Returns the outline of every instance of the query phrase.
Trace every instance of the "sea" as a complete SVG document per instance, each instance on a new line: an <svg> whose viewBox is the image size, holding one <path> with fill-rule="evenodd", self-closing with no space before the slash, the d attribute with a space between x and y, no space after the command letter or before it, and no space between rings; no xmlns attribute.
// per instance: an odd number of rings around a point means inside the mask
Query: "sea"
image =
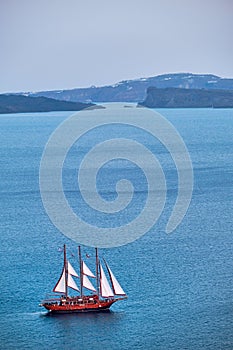
<svg viewBox="0 0 233 350"><path fill-rule="evenodd" d="M166 201L163 212L153 226L139 238L125 245L99 249L99 256L105 258L128 296L127 300L116 302L110 312L54 315L48 314L44 308L39 306L46 294L51 292L61 273L63 261L62 246L66 243L68 260L78 270L77 250L78 242L69 238L57 228L47 214L42 201L39 184L40 164L44 149L51 135L74 112L63 112L12 114L0 114L0 265L1 269L0 310L0 349L43 349L148 350L233 350L233 129L233 109L161 109L157 111L171 123L185 143L191 159L194 176L192 198L184 218L172 233L166 233L165 229L178 194L178 177L176 167L167 149L150 134L126 125L104 126L85 135L71 149L64 164L63 175L63 187L67 200L77 215L92 225L102 227L121 227L139 214L146 202L148 188L143 170L131 162L124 159L112 160L97 173L97 188L104 199L111 201L116 199L116 182L120 179L127 179L133 183L135 191L126 212L122 211L108 216L86 206L77 186L77 173L81 160L94 144L118 136L136 140L156 155L164 172L167 185ZM94 271L94 249L81 241L82 254L87 265Z"/></svg>

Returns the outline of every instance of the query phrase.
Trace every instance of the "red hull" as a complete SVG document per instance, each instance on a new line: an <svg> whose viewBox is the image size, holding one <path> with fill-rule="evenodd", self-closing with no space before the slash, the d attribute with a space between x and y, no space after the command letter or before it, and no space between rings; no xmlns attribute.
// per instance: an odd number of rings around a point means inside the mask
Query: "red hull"
<svg viewBox="0 0 233 350"><path fill-rule="evenodd" d="M53 313L65 313L84 312L93 311L97 312L99 311L108 310L111 306L114 303L119 300L123 299L125 298L112 299L108 299L102 300L94 298L90 298L86 297L86 298L81 300L76 298L58 299L57 301L53 300L49 300L43 301L40 305L44 307L49 311Z"/></svg>

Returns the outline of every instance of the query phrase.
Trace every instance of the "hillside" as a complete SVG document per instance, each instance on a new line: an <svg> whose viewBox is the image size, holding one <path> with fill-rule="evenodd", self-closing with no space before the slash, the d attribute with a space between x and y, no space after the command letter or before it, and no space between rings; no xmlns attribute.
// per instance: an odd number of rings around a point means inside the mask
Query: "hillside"
<svg viewBox="0 0 233 350"><path fill-rule="evenodd" d="M233 90L218 90L192 89L170 88L160 89L155 87L151 87L147 89L147 95L145 101L139 104L146 107L151 108L205 108L209 107L218 108L233 108Z"/></svg>
<svg viewBox="0 0 233 350"><path fill-rule="evenodd" d="M34 97L19 95L0 95L0 113L15 113L38 112L62 111L78 111L88 107L93 106L93 104L78 103L74 102L58 101L59 100L43 97Z"/></svg>
<svg viewBox="0 0 233 350"><path fill-rule="evenodd" d="M65 90L43 91L35 93L27 93L31 96L43 96L60 100L77 102L78 101L87 103L94 102L136 102L145 100L147 88L153 86L159 88L169 88L174 87L174 88L197 89L206 89L211 90L216 89L233 90L233 79L221 78L217 76L208 74L203 75L187 73L178 73L176 74L166 74L153 77L122 81L113 85L98 87L79 88L70 90Z"/></svg>

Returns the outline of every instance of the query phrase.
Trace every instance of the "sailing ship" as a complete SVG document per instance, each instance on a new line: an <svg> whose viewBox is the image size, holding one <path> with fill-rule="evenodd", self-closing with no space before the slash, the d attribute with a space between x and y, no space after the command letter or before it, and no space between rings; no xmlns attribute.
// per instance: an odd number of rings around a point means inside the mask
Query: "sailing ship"
<svg viewBox="0 0 233 350"><path fill-rule="evenodd" d="M64 245L64 263L61 275L53 289L53 293L58 293L54 297L43 300L40 305L46 308L49 312L56 313L68 313L94 311L103 311L107 310L117 301L127 299L127 296L105 260L103 258L110 280L110 285L109 283L101 263L98 256L98 249L95 247L96 273L96 277L91 271L82 258L81 253L81 246L78 247L79 263L79 276L67 258L66 249L66 245ZM69 289L73 289L79 293L75 296L69 296ZM80 282L80 289L78 286L74 278L79 278ZM96 288L91 281L90 278L94 278L96 281ZM92 292L87 295L85 293L86 289Z"/></svg>

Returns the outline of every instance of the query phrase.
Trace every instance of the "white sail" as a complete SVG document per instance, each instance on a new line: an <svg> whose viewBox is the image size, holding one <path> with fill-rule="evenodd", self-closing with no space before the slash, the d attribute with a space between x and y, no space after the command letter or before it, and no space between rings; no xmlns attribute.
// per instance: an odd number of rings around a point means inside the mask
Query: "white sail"
<svg viewBox="0 0 233 350"><path fill-rule="evenodd" d="M67 286L76 290L79 291L79 289L72 277L71 274L76 277L78 276L77 274L70 263L68 261L68 275ZM64 267L61 275L56 285L53 290L55 292L64 293L66 292L65 275L65 267Z"/></svg>
<svg viewBox="0 0 233 350"><path fill-rule="evenodd" d="M65 267L64 267L61 275L58 281L53 290L55 292L64 293L66 292L65 277Z"/></svg>
<svg viewBox="0 0 233 350"><path fill-rule="evenodd" d="M71 274L68 273L68 278L67 283L68 287L69 287L75 290L79 291L79 289L71 275Z"/></svg>
<svg viewBox="0 0 233 350"><path fill-rule="evenodd" d="M95 277L95 276L88 267L85 263L86 262L82 261L82 272L83 274L88 276L91 277Z"/></svg>
<svg viewBox="0 0 233 350"><path fill-rule="evenodd" d="M101 293L102 297L113 297L114 295L114 294L109 284L103 269L100 263L100 285Z"/></svg>
<svg viewBox="0 0 233 350"><path fill-rule="evenodd" d="M117 280L107 263L105 261L106 265L106 266L108 270L110 278L112 283L112 287L115 295L126 295L126 294Z"/></svg>
<svg viewBox="0 0 233 350"><path fill-rule="evenodd" d="M91 282L86 275L83 275L83 282L82 280L83 284L82 282L83 287L84 287L95 292L96 292L96 290L94 286L93 286Z"/></svg>
<svg viewBox="0 0 233 350"><path fill-rule="evenodd" d="M74 269L72 265L71 265L69 261L68 262L68 273L71 275L75 277L79 277L77 273Z"/></svg>

